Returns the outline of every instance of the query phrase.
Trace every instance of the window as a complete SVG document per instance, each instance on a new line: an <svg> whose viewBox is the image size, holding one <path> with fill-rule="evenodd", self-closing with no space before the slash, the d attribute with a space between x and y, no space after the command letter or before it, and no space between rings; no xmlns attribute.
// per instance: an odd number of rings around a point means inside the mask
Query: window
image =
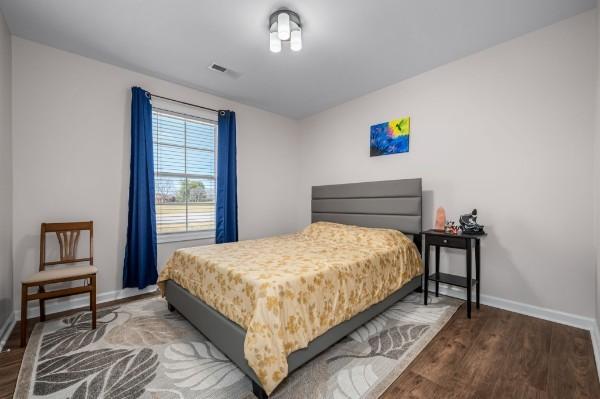
<svg viewBox="0 0 600 399"><path fill-rule="evenodd" d="M162 241L169 241L169 238L192 239L202 237L202 232L214 234L215 224L215 156L217 123L211 120L154 108L152 115L156 216L157 232Z"/></svg>

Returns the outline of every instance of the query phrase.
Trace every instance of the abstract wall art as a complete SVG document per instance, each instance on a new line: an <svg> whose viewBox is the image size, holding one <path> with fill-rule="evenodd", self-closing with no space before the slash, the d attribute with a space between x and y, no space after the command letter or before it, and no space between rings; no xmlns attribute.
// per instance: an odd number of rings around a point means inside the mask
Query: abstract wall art
<svg viewBox="0 0 600 399"><path fill-rule="evenodd" d="M410 117L404 117L387 122L372 125L370 129L370 156L372 157L376 156L409 152L410 122Z"/></svg>

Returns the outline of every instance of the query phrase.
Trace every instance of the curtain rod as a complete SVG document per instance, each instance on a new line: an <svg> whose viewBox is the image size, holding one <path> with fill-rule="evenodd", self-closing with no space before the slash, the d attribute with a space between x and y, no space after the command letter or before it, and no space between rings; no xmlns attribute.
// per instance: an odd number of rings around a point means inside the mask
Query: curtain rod
<svg viewBox="0 0 600 399"><path fill-rule="evenodd" d="M209 111L216 112L216 113L225 112L222 110L218 110L211 108L198 105L178 100L162 96L157 95L149 92L146 93L150 96L150 98L154 97L173 102L179 103L185 105L202 109Z"/></svg>

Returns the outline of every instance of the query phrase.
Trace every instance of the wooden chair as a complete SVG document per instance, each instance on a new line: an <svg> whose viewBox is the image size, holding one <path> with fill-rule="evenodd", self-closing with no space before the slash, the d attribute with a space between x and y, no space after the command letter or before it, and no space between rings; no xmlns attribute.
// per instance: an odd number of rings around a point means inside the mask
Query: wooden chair
<svg viewBox="0 0 600 399"><path fill-rule="evenodd" d="M92 329L96 329L96 276L97 268L93 266L93 221L86 222L56 223L41 223L39 272L32 275L22 281L21 312L21 347L25 346L27 339L27 307L28 301L39 300L40 312L40 321L45 321L45 300L85 293L90 293L90 309L92 313ZM55 232L58 239L60 259L55 261L46 262L46 234ZM89 258L77 258L77 249L81 231L89 231ZM51 291L46 291L44 285L75 280L85 280L84 286L59 289ZM79 262L89 262L89 265L46 269L47 266L64 265L72 265ZM37 293L29 294L29 287L38 287Z"/></svg>

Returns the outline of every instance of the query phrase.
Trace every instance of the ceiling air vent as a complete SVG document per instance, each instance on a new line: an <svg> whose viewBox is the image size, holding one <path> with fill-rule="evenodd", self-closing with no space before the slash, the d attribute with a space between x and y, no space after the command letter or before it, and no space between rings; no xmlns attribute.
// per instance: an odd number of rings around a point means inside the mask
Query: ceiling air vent
<svg viewBox="0 0 600 399"><path fill-rule="evenodd" d="M224 67L220 65L213 63L209 66L209 69L219 72L223 73L227 71L227 68Z"/></svg>

